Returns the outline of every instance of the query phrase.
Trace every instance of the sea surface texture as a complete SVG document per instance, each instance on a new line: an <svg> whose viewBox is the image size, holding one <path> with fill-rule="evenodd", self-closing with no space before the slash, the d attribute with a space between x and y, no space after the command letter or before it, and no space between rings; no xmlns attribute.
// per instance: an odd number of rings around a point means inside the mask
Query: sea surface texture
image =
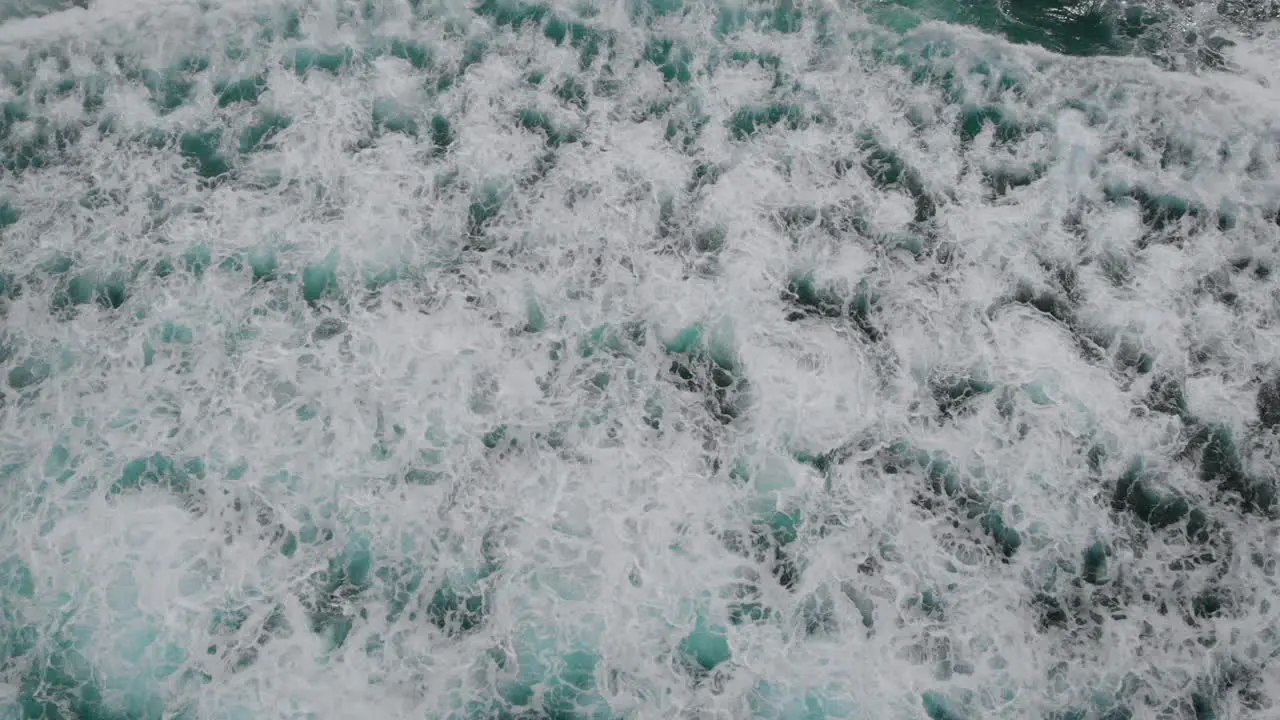
<svg viewBox="0 0 1280 720"><path fill-rule="evenodd" d="M1280 711L1280 3L1275 0L3 0L0 4L0 720L1275 720Z"/></svg>

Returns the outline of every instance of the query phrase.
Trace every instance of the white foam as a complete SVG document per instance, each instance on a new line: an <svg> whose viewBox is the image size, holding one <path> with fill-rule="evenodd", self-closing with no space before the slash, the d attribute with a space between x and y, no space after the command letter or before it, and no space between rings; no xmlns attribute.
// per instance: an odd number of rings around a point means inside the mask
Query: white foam
<svg viewBox="0 0 1280 720"><path fill-rule="evenodd" d="M1188 624L1137 600L1100 624L1100 641L1040 629L1029 599L1044 585L1067 601L1082 552L1099 537L1114 546L1109 565L1144 591L1173 594L1169 565L1189 548L1111 508L1115 481L1134 455L1151 456L1166 482L1235 532L1237 562L1275 544L1256 520L1222 511L1191 467L1170 460L1182 421L1140 409L1149 381L1081 350L1081 334L1129 333L1162 371L1185 377L1191 411L1252 441L1254 367L1275 355L1274 280L1235 273L1235 307L1197 290L1234 257L1274 255L1274 167L1253 178L1218 150L1274 143L1275 89L1263 85L1270 40L1241 41L1232 57L1242 74L1170 74L1141 59L1067 58L935 23L914 30L902 52L936 42L935 76L954 68L972 104L1003 104L1028 126L1009 142L990 128L966 142L955 129L965 108L883 63L849 33L869 30L856 12L830 20L848 54L815 48L812 14L793 37L746 32L732 46L777 53L787 81L754 64L666 86L642 50L652 31L689 41L698 71L712 50L710 5L633 28L630 5L605 3L594 22L617 32L614 93L576 109L551 94L562 73L582 76L576 46L474 20L464 30L488 41L489 53L450 89L390 58L333 77L318 69L301 78L278 61L297 42L282 38L236 62L220 57L224 40L267 2L97 4L0 26L0 44L10 56L72 36L76 68L97 50L137 47L151 70L191 54L215 57L207 76L268 75L262 106L294 118L272 149L244 159L233 151L258 108L217 108L202 78L195 103L160 117L136 82L112 69L106 108L119 116L116 135L85 129L76 146L84 161L0 176L0 192L23 212L0 242L0 268L31 282L3 306L6 330L19 338L6 372L27 356L67 360L27 394L8 387L0 414L0 559L19 557L35 578L34 598L0 596L0 608L50 632L60 611L98 630L91 657L107 678L133 678L139 628L158 633L143 655L177 644L208 684L154 684L154 693L198 703L198 718L455 717L518 675L490 651L554 664L578 647L599 656L594 687L620 717L748 717L767 694L792 713L808 692L841 704L850 717L918 718L924 691L947 692L969 717L1029 717L1079 706L1131 675L1148 684L1155 714L1208 674L1215 658L1196 641L1241 631L1263 657L1277 648L1260 600L1276 590L1274 576L1235 564L1218 584L1238 593L1237 612ZM1003 563L975 519L929 512L913 503L933 496L921 470L891 475L873 460L900 439L949 460L1020 533L1022 548ZM64 319L48 309L61 281L40 269L56 252L75 257L71 273L124 271L200 244L213 258L202 277L139 270L123 308L81 307ZM743 418L724 424L707 409L717 397L675 382L663 343L699 325L704 352L732 354L752 403ZM155 128L184 131L221 126L226 152L276 186L201 185L174 152L127 139ZM320 574L356 536L368 538L376 580L342 608L352 630L338 650L312 626ZM762 562L727 550L725 532L748 533L751 513L795 507L805 517L790 553L803 569L791 590ZM475 631L454 638L430 623L427 607L438 588L492 564L490 609ZM876 294L876 344L850 318L796 317L782 295L800 270L848 301L865 285ZM188 492L106 493L126 462L155 455L206 461ZM861 168L863 129L904 160L938 204L932 230L916 226L914 188L879 188ZM1118 180L1204 206L1173 235L1150 234L1137 201L1108 201L1104 189ZM725 627L733 658L696 683L675 656L701 610ZM377 34L425 39L440 67L461 59L468 40L435 15L410 23L407 7L393 6ZM1076 268L1081 299L1069 323L1007 300L1020 284L1066 296L1053 265ZM512 118L527 106L581 132L536 182L526 182L548 144ZM804 108L803 128L761 128L747 141L728 128L739 108L776 102ZM947 420L937 414L932 379L971 371L994 385ZM337 2L304 16L307 43L366 41ZM335 250L346 300L301 301L302 273ZM482 251L469 246L470 209L490 182L509 194ZM421 136L374 135L370 112L378 98L394 98L414 112ZM771 622L730 624L728 591L750 574ZM279 263L273 283L218 266L270 246ZM996 198L985 171L1040 163L1045 171ZM397 619L381 567L424 577ZM982 61L1019 77L1018 90L988 95L971 69ZM668 118L699 120L708 124L689 153L666 135ZM447 153L433 151L427 128L436 112L449 118L457 140ZM41 467L56 441L70 449L72 477L60 483ZM815 208L830 225L788 230L779 221L787 208ZM213 628L213 612L243 602L251 617L234 633ZM360 295L366 265L399 271L377 298ZM794 458L839 448L852 456L824 473ZM1190 163L1160 163L1166 135L1189 145ZM598 326L619 332L624 349L582 347ZM710 260L695 234L721 227L726 247ZM1086 452L1094 442L1108 449L1100 480L1089 472ZM1228 200L1238 207L1236 228L1217 230L1214 213ZM668 93L675 109L641 123L632 119ZM696 193L686 190L700 163L721 173ZM122 198L100 210L79 203L93 189ZM74 96L50 110L70 124L82 110ZM166 321L191 328L191 343L164 339ZM1224 718L1247 713L1230 693L1217 706ZM917 131L905 115L909 101L933 124ZM940 618L920 609L926 588L943 604ZM658 233L663 197L673 198L669 232ZM257 636L277 608L288 629ZM235 653L253 646L257 660L237 669ZM804 622L826 600L831 622ZM532 297L546 322L527 330ZM1065 660L1065 687L1049 680ZM64 590L82 605L58 608Z"/></svg>

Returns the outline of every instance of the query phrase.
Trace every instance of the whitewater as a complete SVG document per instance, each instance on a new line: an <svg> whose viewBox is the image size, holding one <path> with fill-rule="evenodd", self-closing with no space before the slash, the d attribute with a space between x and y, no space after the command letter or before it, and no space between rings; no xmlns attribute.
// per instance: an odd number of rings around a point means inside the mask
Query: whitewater
<svg viewBox="0 0 1280 720"><path fill-rule="evenodd" d="M13 0L0 9L0 719L114 720L538 719L1201 720L1280 718L1280 4L887 0Z"/></svg>

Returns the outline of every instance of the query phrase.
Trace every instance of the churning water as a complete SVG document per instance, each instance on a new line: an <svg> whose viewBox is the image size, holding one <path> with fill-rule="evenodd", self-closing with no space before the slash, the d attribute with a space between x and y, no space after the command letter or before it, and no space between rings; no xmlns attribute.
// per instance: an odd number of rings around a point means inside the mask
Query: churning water
<svg viewBox="0 0 1280 720"><path fill-rule="evenodd" d="M443 719L1186 719L1280 718L1280 69L1280 3L999 0L6 0L0 25L0 717L99 720Z"/></svg>

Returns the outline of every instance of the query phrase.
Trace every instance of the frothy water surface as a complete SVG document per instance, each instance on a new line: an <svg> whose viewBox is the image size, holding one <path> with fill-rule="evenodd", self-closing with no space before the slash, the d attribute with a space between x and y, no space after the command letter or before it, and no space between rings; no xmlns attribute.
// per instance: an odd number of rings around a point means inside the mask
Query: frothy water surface
<svg viewBox="0 0 1280 720"><path fill-rule="evenodd" d="M1275 3L821 2L348 0L141 2L6 5L0 30L0 718L230 720L361 718L1171 719L1270 718L1280 711L1279 478L1280 474L1280 46Z"/></svg>

